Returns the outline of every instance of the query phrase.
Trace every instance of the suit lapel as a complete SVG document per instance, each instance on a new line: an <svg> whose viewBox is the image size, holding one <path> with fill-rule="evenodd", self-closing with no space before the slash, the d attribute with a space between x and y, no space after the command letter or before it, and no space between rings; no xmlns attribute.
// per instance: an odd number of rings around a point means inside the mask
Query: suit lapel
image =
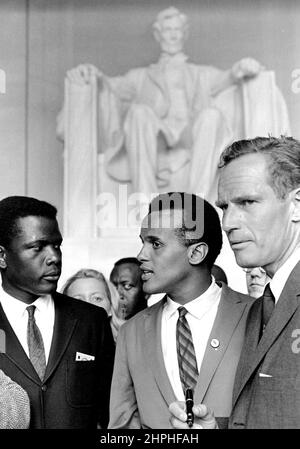
<svg viewBox="0 0 300 449"><path fill-rule="evenodd" d="M169 404L177 399L176 398L169 380L164 363L161 342L161 324L163 307L166 297L165 297L156 305L154 310L149 309L145 317L145 346L147 362L151 369L158 387L167 404Z"/></svg>
<svg viewBox="0 0 300 449"><path fill-rule="evenodd" d="M74 330L77 322L77 318L74 318L72 312L72 303L70 300L68 306L63 296L56 293L53 296L55 307L55 320L53 332L53 336L50 351L49 357L46 369L44 381L48 379L56 368L62 358L70 340Z"/></svg>
<svg viewBox="0 0 300 449"><path fill-rule="evenodd" d="M252 305L248 315L246 326L245 337L237 370L236 375L234 386L233 395L233 406L236 401L242 389L249 378L252 372L252 368L256 355L257 348L261 327L262 306L262 302L259 297Z"/></svg>
<svg viewBox="0 0 300 449"><path fill-rule="evenodd" d="M281 295L276 306L272 315L259 342L257 349L257 362L259 363L266 353L270 347L274 342L293 316L299 305L299 297L292 287L290 289L287 283L286 286Z"/></svg>
<svg viewBox="0 0 300 449"><path fill-rule="evenodd" d="M233 333L241 318L247 304L241 301L238 295L223 284L221 298L217 313L212 330L209 337L204 356L201 366L198 380L195 391L195 401L198 403L202 402L205 395L216 370L225 354ZM218 340L219 344L217 348L212 347L211 344L212 339Z"/></svg>
<svg viewBox="0 0 300 449"><path fill-rule="evenodd" d="M259 365L269 349L287 325L299 306L300 292L299 288L300 266L299 262L292 272L287 281L282 292L271 317L259 342L258 341L260 332L261 322L262 302L260 297L254 304L253 309L249 315L246 332L246 336L239 365L236 383L237 383L234 394L234 403L250 377Z"/></svg>
<svg viewBox="0 0 300 449"><path fill-rule="evenodd" d="M41 383L40 379L23 348L12 328L0 303L0 329L4 330L5 340L5 356L11 360L22 372L34 382L39 384Z"/></svg>

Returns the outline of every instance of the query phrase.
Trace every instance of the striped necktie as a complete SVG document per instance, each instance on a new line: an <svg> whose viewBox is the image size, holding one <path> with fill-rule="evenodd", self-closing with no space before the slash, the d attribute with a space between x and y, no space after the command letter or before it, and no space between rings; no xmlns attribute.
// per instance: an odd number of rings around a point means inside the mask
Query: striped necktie
<svg viewBox="0 0 300 449"><path fill-rule="evenodd" d="M190 328L185 316L188 311L183 307L179 307L178 310L179 316L177 322L176 332L177 354L179 369L180 378L184 393L187 388L194 390L197 382L198 376L198 370L196 356Z"/></svg>
<svg viewBox="0 0 300 449"><path fill-rule="evenodd" d="M41 380L43 380L46 368L46 362L44 346L43 339L40 331L36 323L34 315L35 309L37 307L33 305L26 308L28 312L27 340L29 352L29 357L32 364L35 369Z"/></svg>

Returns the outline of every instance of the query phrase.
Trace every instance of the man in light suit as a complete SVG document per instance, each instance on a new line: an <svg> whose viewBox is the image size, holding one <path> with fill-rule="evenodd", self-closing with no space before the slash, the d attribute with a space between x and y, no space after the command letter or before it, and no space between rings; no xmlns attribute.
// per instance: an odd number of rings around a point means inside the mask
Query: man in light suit
<svg viewBox="0 0 300 449"><path fill-rule="evenodd" d="M226 419L230 413L233 382L243 340L246 316L252 300L248 297L232 290L224 284L217 285L211 274L211 268L222 247L222 234L218 214L212 205L196 195L176 192L157 196L151 203L148 214L143 221L141 231L142 248L138 256L142 270L143 290L148 294L165 292L166 296L158 303L136 315L121 327L118 337L110 403L110 428L170 428L168 405L175 400L184 398L184 393L180 378L176 348L176 329L178 318L178 308L184 305L187 311L186 317L192 332L198 369L198 377L194 393L196 402L204 400L215 410L220 426L226 426Z"/></svg>
<svg viewBox="0 0 300 449"><path fill-rule="evenodd" d="M2 281L2 288L0 292L0 328L5 336L5 347L0 356L0 368L14 381L24 388L30 398L31 416L30 428L96 428L98 422L104 428L108 422L108 404L114 352L114 345L106 313L102 309L55 292L61 271L61 247L62 239L56 218L56 208L48 203L33 198L16 196L3 199L0 203L0 265ZM29 314L33 309L33 319Z"/></svg>
<svg viewBox="0 0 300 449"><path fill-rule="evenodd" d="M29 427L30 417L30 407L28 395L26 393L21 387L14 382L0 370L0 429L24 429Z"/></svg>
<svg viewBox="0 0 300 449"><path fill-rule="evenodd" d="M233 144L222 154L218 204L223 211L223 227L227 234L238 264L243 267L251 267L262 266L271 279L263 297L256 300L251 307L248 317L244 344L236 376L233 395L233 407L229 427L235 429L269 428L300 428L300 300L300 142L291 137L271 138L258 137L252 140L238 141ZM215 422L206 406L202 404L194 409L196 416L195 427L215 428ZM179 428L185 428L185 414L181 405L176 403L169 406L172 413L172 426ZM267 321L266 311L270 317Z"/></svg>

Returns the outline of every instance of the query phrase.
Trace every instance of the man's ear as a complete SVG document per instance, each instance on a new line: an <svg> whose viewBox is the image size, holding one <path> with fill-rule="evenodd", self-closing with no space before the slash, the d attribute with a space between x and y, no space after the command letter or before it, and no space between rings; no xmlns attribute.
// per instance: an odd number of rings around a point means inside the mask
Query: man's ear
<svg viewBox="0 0 300 449"><path fill-rule="evenodd" d="M292 192L293 196L293 200L294 208L292 215L292 221L295 222L299 222L300 220L300 188L296 189Z"/></svg>
<svg viewBox="0 0 300 449"><path fill-rule="evenodd" d="M4 247L2 246L0 246L0 269L4 269L7 268L6 257L6 251Z"/></svg>
<svg viewBox="0 0 300 449"><path fill-rule="evenodd" d="M188 257L190 264L195 265L197 265L203 262L206 257L208 253L208 245L204 242L199 242L189 246L187 250Z"/></svg>

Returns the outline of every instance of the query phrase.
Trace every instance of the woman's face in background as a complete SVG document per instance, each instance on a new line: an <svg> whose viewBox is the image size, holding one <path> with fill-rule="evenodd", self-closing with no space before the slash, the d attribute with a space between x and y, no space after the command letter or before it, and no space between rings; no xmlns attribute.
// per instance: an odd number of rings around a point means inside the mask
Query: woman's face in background
<svg viewBox="0 0 300 449"><path fill-rule="evenodd" d="M88 278L76 279L69 287L67 291L67 295L74 298L79 299L103 308L105 309L108 315L110 315L111 305L109 299L107 295L105 284L101 280L92 277Z"/></svg>

